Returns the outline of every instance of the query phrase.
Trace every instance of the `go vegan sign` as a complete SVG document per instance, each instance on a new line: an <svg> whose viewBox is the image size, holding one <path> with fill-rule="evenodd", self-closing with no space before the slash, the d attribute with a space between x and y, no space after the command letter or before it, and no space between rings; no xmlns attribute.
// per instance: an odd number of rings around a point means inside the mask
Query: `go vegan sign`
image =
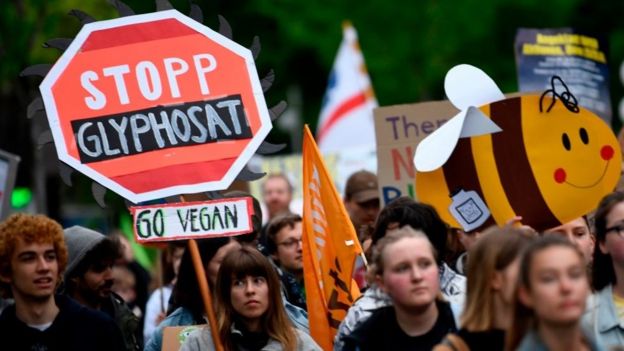
<svg viewBox="0 0 624 351"><path fill-rule="evenodd" d="M257 149L271 129L271 122L251 51L175 10L171 10L86 24L43 81L40 88L59 159L134 203L181 194L225 189L229 186Z"/></svg>
<svg viewBox="0 0 624 351"><path fill-rule="evenodd" d="M253 213L253 204L250 197L243 198L231 198L198 202L177 203L162 205L138 206L131 208L133 219L136 242L142 243L214 237L233 236L253 232L253 226L251 217Z"/></svg>

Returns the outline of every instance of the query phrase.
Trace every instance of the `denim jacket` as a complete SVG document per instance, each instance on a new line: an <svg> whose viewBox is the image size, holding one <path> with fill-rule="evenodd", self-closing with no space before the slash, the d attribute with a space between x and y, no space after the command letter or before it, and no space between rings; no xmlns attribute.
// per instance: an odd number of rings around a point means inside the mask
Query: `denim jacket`
<svg viewBox="0 0 624 351"><path fill-rule="evenodd" d="M180 351L214 351L215 349L209 326L204 328L197 329L191 332L180 349ZM296 351L323 351L308 334L300 330L295 328L297 339L297 344ZM260 351L282 351L284 346L278 341L270 338L268 342ZM232 334L237 334L242 335L241 331L236 328L233 324L230 329Z"/></svg>
<svg viewBox="0 0 624 351"><path fill-rule="evenodd" d="M163 328L171 326L181 326L205 323L207 321L196 321L191 311L184 307L180 307L166 317L154 331L149 341L145 346L144 351L160 351L162 346ZM286 312L296 329L300 330L305 333L309 333L308 315L306 311L289 303L282 295L282 298Z"/></svg>
<svg viewBox="0 0 624 351"><path fill-rule="evenodd" d="M608 285L600 291L591 296L587 304L585 313L582 320L583 327L592 332L592 336L601 344L607 348L624 345L624 324L621 324L617 316L616 308L613 301L612 289L612 285Z"/></svg>
<svg viewBox="0 0 624 351"><path fill-rule="evenodd" d="M543 342L535 330L530 330L524 337L516 350L519 351L550 351L547 347ZM604 347L599 344L593 339L589 330L583 330L590 350L593 351L606 351Z"/></svg>

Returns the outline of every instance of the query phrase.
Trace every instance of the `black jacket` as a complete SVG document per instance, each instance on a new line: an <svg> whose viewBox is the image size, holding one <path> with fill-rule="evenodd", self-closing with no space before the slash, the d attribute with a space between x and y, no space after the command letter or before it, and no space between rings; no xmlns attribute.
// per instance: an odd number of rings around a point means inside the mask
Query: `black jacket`
<svg viewBox="0 0 624 351"><path fill-rule="evenodd" d="M111 296L102 305L100 311L106 314L113 319L121 331L125 346L126 351L139 351L143 349L143 339L142 328L140 324L139 318L135 316L121 297L111 291Z"/></svg>
<svg viewBox="0 0 624 351"><path fill-rule="evenodd" d="M396 319L394 306L383 307L378 309L364 322L351 333L343 338L344 344L343 351L357 351L390 350L396 351L403 350L430 350L442 340L447 333L451 332L455 332L457 329L450 305L446 302L440 301L436 301L439 313L436 321L432 328L425 334L415 337L410 337L401 330Z"/></svg>
<svg viewBox="0 0 624 351"><path fill-rule="evenodd" d="M81 351L85 350L106 351L121 351L125 349L121 333L114 321L104 314L84 307L66 296L56 294L55 299L59 312L51 326L43 331L30 327L16 317L15 305L7 307L0 316L0 338L3 349L15 351Z"/></svg>

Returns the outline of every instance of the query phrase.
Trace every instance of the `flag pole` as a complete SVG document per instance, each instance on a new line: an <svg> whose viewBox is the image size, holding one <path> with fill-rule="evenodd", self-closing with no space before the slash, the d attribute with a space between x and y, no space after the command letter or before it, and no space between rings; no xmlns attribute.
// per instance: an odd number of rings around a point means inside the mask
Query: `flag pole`
<svg viewBox="0 0 624 351"><path fill-rule="evenodd" d="M359 254L363 262L366 269L367 271L368 269L368 263L366 258L364 252L360 252L360 254Z"/></svg>

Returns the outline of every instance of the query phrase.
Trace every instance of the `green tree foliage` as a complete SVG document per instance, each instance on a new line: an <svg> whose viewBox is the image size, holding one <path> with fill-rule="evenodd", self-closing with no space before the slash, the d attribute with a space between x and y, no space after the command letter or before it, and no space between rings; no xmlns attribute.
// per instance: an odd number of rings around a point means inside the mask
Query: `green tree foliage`
<svg viewBox="0 0 624 351"><path fill-rule="evenodd" d="M573 26L586 31L605 35L611 46L608 57L611 70L612 101L616 107L624 91L618 76L619 66L624 56L624 23L620 19L624 3L583 0L553 0L546 2L538 0L438 0L408 1L368 0L316 1L275 0L197 1L204 13L204 23L214 29L218 28L217 14L221 14L229 20L236 41L248 47L256 34L260 37L262 49L257 65L261 77L273 68L276 75L275 85L267 94L267 102L272 105L286 98L287 88L296 86L301 89L303 97L303 120L315 128L328 76L342 36L341 22L349 19L358 31L360 43L380 106L444 98L443 81L446 71L455 64L469 63L479 66L492 76L504 92L517 91L513 46L516 30L520 27L552 28ZM25 109L40 80L17 78L18 73L26 66L37 63L52 63L60 54L54 50L41 48L46 39L58 37L74 37L80 27L79 21L66 14L72 9L78 8L98 19L117 18L116 11L105 0L81 1L9 0L0 3L0 148L15 150L14 143L29 139L26 122L15 122L25 120ZM157 8L152 1L128 0L127 4L138 13L153 11ZM268 138L274 142L288 142L288 134L275 129ZM185 0L171 0L173 6L185 14L189 11L189 3Z"/></svg>
<svg viewBox="0 0 624 351"><path fill-rule="evenodd" d="M78 20L68 15L70 9L80 9L85 12L94 14L97 19L107 19L116 16L114 9L104 1L91 1L87 2L76 0L53 1L39 0L14 0L0 3L0 47L3 51L1 55L3 63L0 67L0 92L4 95L9 94L19 72L29 65L41 63L52 63L59 57L58 52L44 48L43 43L48 39L63 37L73 38L81 27Z"/></svg>

